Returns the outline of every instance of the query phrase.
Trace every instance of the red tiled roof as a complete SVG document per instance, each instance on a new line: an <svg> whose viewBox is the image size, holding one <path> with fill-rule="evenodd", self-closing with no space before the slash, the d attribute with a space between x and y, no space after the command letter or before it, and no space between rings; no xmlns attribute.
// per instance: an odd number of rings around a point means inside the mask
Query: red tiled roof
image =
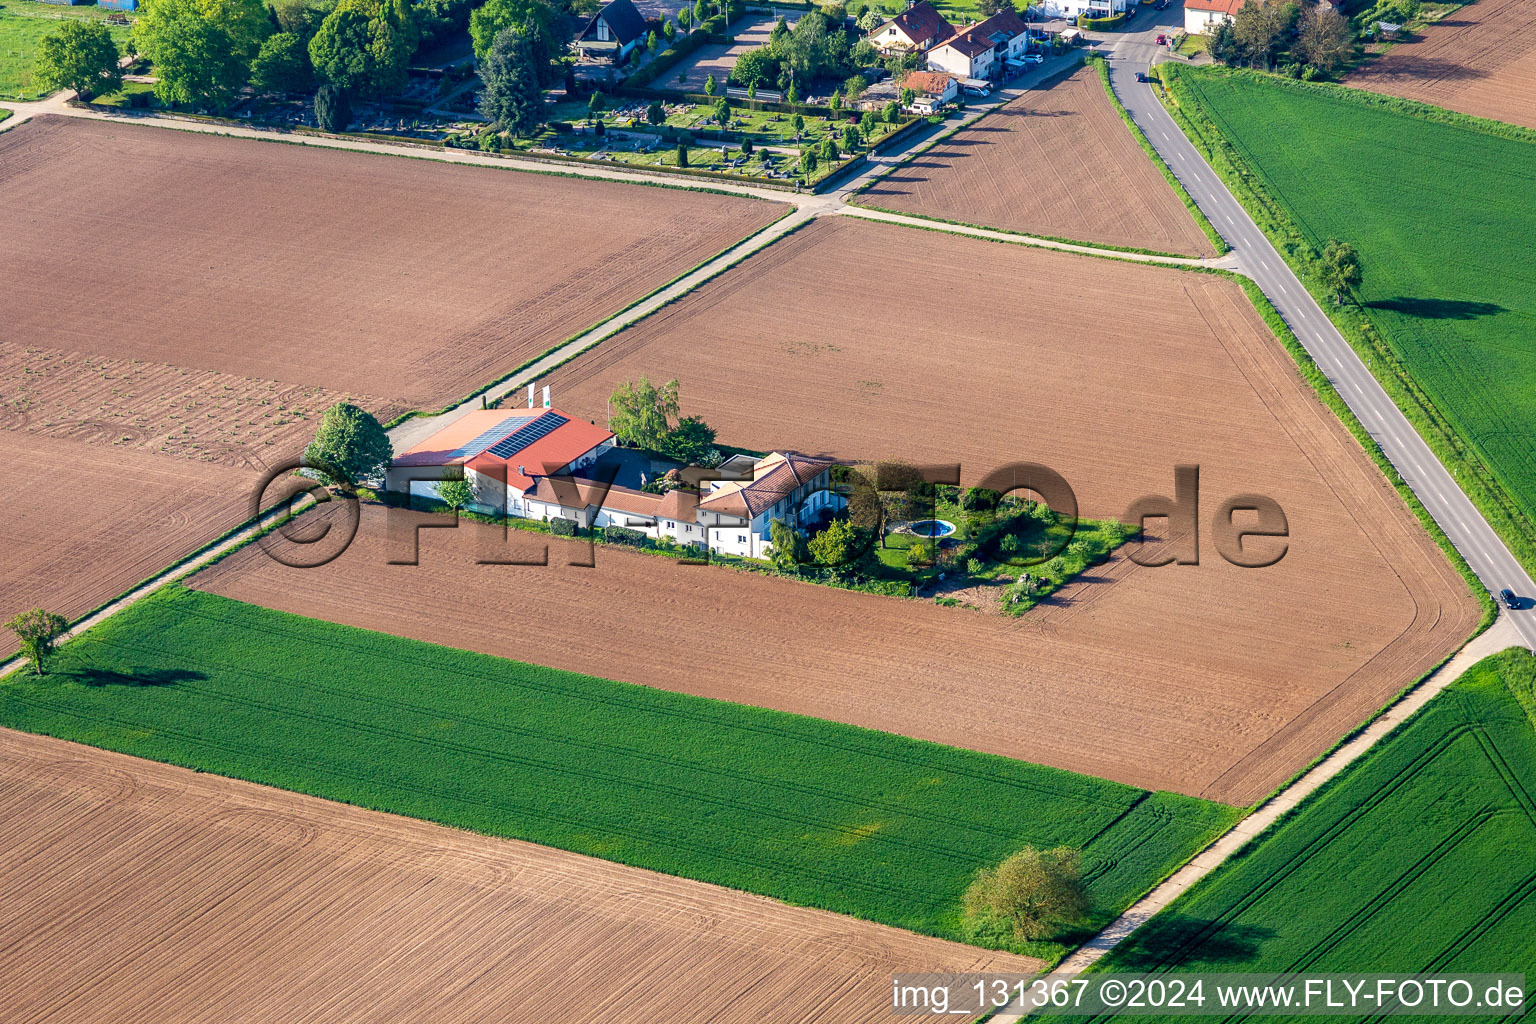
<svg viewBox="0 0 1536 1024"><path fill-rule="evenodd" d="M954 33L953 27L932 4L924 1L910 7L892 19L890 23L896 25L913 43L921 43L930 39L943 39Z"/></svg>
<svg viewBox="0 0 1536 1024"><path fill-rule="evenodd" d="M616 511L654 517L663 498L659 495L615 485L610 487L598 481L583 478L539 476L525 495L530 499L559 504L567 508L584 509L589 506L598 506Z"/></svg>
<svg viewBox="0 0 1536 1024"><path fill-rule="evenodd" d="M952 47L968 57L973 57L993 48L997 43L996 36L1012 39L1027 32L1027 26L1014 10L1004 10L971 27L956 31L955 35L942 41L937 45Z"/></svg>
<svg viewBox="0 0 1536 1024"><path fill-rule="evenodd" d="M803 485L810 482L833 465L833 461L813 458L795 453L784 453L780 461L754 480L739 487L726 490L698 502L698 508L751 520Z"/></svg>
<svg viewBox="0 0 1536 1024"><path fill-rule="evenodd" d="M696 522L695 509L699 502L699 496L697 492L685 489L674 489L663 496L656 510L657 517L689 523Z"/></svg>
<svg viewBox="0 0 1536 1024"><path fill-rule="evenodd" d="M1242 7L1245 0L1185 0L1185 9L1233 15Z"/></svg>
<svg viewBox="0 0 1536 1024"><path fill-rule="evenodd" d="M942 73L925 71L911 71L901 81L901 86L919 92L937 96L944 94L951 79L950 75Z"/></svg>
<svg viewBox="0 0 1536 1024"><path fill-rule="evenodd" d="M466 465L471 469L499 479L505 478L509 485L525 492L534 485L534 477L552 475L614 436L607 429L554 409L533 411L537 413L553 412L566 417L567 421L546 435L506 458L494 454L488 449L469 459ZM515 426L507 431L507 437L515 430Z"/></svg>

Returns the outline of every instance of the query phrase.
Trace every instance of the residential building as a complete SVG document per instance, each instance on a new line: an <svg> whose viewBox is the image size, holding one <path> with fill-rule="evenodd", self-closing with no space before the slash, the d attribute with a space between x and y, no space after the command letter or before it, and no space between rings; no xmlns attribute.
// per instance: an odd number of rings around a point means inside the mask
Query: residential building
<svg viewBox="0 0 1536 1024"><path fill-rule="evenodd" d="M868 36L870 42L885 56L911 51L924 51L954 34L954 27L926 0L910 4L905 11L871 31Z"/></svg>
<svg viewBox="0 0 1536 1024"><path fill-rule="evenodd" d="M847 502L830 490L830 471L835 462L792 453L775 453L754 462L749 479L707 481L694 510L698 525L706 533L709 550L745 557L766 558L771 544L771 522L778 518L798 525L815 517L824 508L838 509ZM722 476L729 472L730 463L722 467Z"/></svg>
<svg viewBox="0 0 1536 1024"><path fill-rule="evenodd" d="M613 483L602 457L615 446L611 432L556 409L473 411L395 459L385 478L387 489L435 499L439 481L461 475L470 483L476 511L542 521L566 518L580 527L625 527L655 539L667 539L741 557L764 558L771 543L771 521L777 517L799 525L815 518L826 508L841 508L846 502L830 490L831 461L790 453L774 453L759 460L737 455L724 463L695 491L682 487L661 495Z"/></svg>
<svg viewBox="0 0 1536 1024"><path fill-rule="evenodd" d="M1084 15L1091 18L1105 18L1124 13L1135 0L1046 0L1045 3L1035 5L1044 18L1061 18L1073 20Z"/></svg>
<svg viewBox="0 0 1536 1024"><path fill-rule="evenodd" d="M1028 52L1029 34L1025 22L1012 10L1005 10L981 22L960 30L928 51L926 58L930 71L943 72L960 79L979 79L999 81L1023 68L1022 58Z"/></svg>
<svg viewBox="0 0 1536 1024"><path fill-rule="evenodd" d="M922 115L932 114L945 104L951 102L959 95L959 85L952 75L929 71L914 71L908 73L900 79L898 86L901 91L911 89L914 94L913 102L905 108L910 112Z"/></svg>
<svg viewBox="0 0 1536 1024"><path fill-rule="evenodd" d="M1185 31L1190 34L1208 35L1221 21L1230 21L1243 4L1244 0L1185 0L1184 19Z"/></svg>
<svg viewBox="0 0 1536 1024"><path fill-rule="evenodd" d="M616 62L622 59L643 42L646 35L646 21L631 0L611 0L594 15L577 38L574 46L582 56Z"/></svg>

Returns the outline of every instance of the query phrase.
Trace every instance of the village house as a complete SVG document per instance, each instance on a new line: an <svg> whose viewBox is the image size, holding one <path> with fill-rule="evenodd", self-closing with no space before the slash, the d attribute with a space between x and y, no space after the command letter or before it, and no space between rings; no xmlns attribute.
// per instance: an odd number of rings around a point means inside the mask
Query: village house
<svg viewBox="0 0 1536 1024"><path fill-rule="evenodd" d="M1232 20L1238 10L1242 7L1244 0L1186 0L1184 12L1184 27L1186 32L1192 35L1209 35L1220 22Z"/></svg>
<svg viewBox="0 0 1536 1024"><path fill-rule="evenodd" d="M1029 35L1025 22L1013 10L1005 10L981 22L960 30L928 51L926 58L929 70L946 73L956 78L998 81L1024 69L1023 58L1028 51Z"/></svg>
<svg viewBox="0 0 1536 1024"><path fill-rule="evenodd" d="M867 37L881 54L887 56L913 51L922 52L954 34L954 27L926 0L909 4L905 11L871 31Z"/></svg>
<svg viewBox="0 0 1536 1024"><path fill-rule="evenodd" d="M1111 17L1125 12L1130 4L1137 0L1049 0L1037 6L1045 18L1062 18L1074 20L1080 16L1098 19Z"/></svg>
<svg viewBox="0 0 1536 1024"><path fill-rule="evenodd" d="M908 111L922 115L932 114L945 104L953 101L958 96L958 84L953 76L931 71L915 71L907 73L898 83L902 90L911 89L914 94L913 102L907 107Z"/></svg>
<svg viewBox="0 0 1536 1024"><path fill-rule="evenodd" d="M644 41L647 23L631 0L611 0L594 15L579 35L574 45L580 55L589 58L619 62Z"/></svg>
<svg viewBox="0 0 1536 1024"><path fill-rule="evenodd" d="M830 490L830 472L835 462L797 454L776 452L752 463L749 479L708 481L694 511L701 529L708 531L710 550L744 557L766 558L771 544L771 522L778 518L798 526L816 517L823 509L840 507L847 502ZM742 468L742 456L720 466L722 477Z"/></svg>

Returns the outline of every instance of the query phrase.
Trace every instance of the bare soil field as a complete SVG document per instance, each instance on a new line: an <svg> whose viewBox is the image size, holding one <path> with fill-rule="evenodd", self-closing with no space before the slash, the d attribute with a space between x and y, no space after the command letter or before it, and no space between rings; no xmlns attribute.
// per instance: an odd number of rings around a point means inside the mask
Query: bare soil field
<svg viewBox="0 0 1536 1024"><path fill-rule="evenodd" d="M782 206L750 199L217 137L139 126L44 116L0 137L0 238L0 280L5 280L9 343L157 363L373 396L410 407L437 407L458 398L655 289L780 215ZM103 192L108 181L130 185L128 195Z"/></svg>
<svg viewBox="0 0 1536 1024"><path fill-rule="evenodd" d="M1345 84L1536 129L1536 23L1528 0L1477 0L1426 27L1418 38L1393 44L1383 55L1371 59L1360 69L1346 77Z"/></svg>
<svg viewBox="0 0 1536 1024"><path fill-rule="evenodd" d="M324 409L343 399L362 405L385 421L407 409L370 396L340 393L325 388L254 379L166 364L22 346L0 341L0 429L148 452L258 470L300 453L312 437Z"/></svg>
<svg viewBox="0 0 1536 1024"><path fill-rule="evenodd" d="M494 839L4 729L0 734L0 831L8 855L0 865L0 884L9 895L0 913L0 943L8 950L0 991L12 1023L221 1020L227 1022L501 1021L518 1022L876 1021L889 1018L890 976L895 971L1035 971L1039 961L937 940L717 887L519 842Z"/></svg>
<svg viewBox="0 0 1536 1024"><path fill-rule="evenodd" d="M1212 245L1157 168L1150 162L1111 104L1095 70L1087 66L1045 90L1032 91L907 162L853 199L858 204L1029 234L1199 256L1214 255Z"/></svg>
<svg viewBox="0 0 1536 1024"><path fill-rule="evenodd" d="M0 573L0 621L39 605L73 620L230 530L246 517L256 472L150 453L131 445L116 446L0 429L0 492L7 496L0 536L5 548L4 569ZM16 638L6 630L0 634L0 658L17 651Z"/></svg>
<svg viewBox="0 0 1536 1024"><path fill-rule="evenodd" d="M1345 430L1311 393L1235 284L1219 278L839 218L818 221L572 363L553 378L561 407L598 417L620 380L681 378L683 412L703 416L728 444L961 466L967 484L1015 459L1045 463L1068 478L1087 517L1119 516L1140 495L1170 493L1176 463L1200 464L1202 562L1146 569L1119 555L1017 620L601 548L585 569L586 547L551 541L549 567L472 564L486 552L475 528L421 531L419 566L388 565L410 551L388 542L381 509L366 514L357 543L324 569L288 570L251 548L194 577L192 586L282 610L601 676L826 718L1241 805L1260 799L1465 639L1480 612L1463 583ZM1254 491L1276 498L1290 519L1289 553L1270 569L1239 569L1211 547L1209 519L1225 497ZM995 300L1019 281L1050 298L1017 319ZM519 552L546 541L513 533ZM878 266L878 282L859 276L862 266Z"/></svg>

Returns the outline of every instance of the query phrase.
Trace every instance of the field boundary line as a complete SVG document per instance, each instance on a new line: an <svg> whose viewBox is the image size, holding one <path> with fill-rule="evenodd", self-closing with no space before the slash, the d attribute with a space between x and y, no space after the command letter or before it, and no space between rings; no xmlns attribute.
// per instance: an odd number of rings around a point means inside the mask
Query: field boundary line
<svg viewBox="0 0 1536 1024"><path fill-rule="evenodd" d="M1524 643L1511 618L1501 614L1493 626L1466 644L1462 649L1363 728L1284 789L1277 792L1125 911L1121 916L1061 961L1056 968L1042 978L1064 977L1085 971L1197 883L1250 844L1262 838L1374 746L1420 710L1481 659ZM988 1020L989 1024L1018 1024L1036 1008L1013 1002Z"/></svg>
<svg viewBox="0 0 1536 1024"><path fill-rule="evenodd" d="M307 492L293 500L281 502L238 525L226 533L149 577L71 623L66 631L57 639L58 643L68 642L125 608L217 561L291 519L318 502ZM7 677L25 668L27 664L25 657L19 653L0 663L0 684Z"/></svg>
<svg viewBox="0 0 1536 1024"><path fill-rule="evenodd" d="M1235 262L1231 253L1218 257L1186 257L1079 243L976 226L887 210L879 207L864 205L846 205L835 211L835 215L878 221L919 229L940 231L992 241L1052 249L1083 255L1184 268L1213 269L1230 269Z"/></svg>

